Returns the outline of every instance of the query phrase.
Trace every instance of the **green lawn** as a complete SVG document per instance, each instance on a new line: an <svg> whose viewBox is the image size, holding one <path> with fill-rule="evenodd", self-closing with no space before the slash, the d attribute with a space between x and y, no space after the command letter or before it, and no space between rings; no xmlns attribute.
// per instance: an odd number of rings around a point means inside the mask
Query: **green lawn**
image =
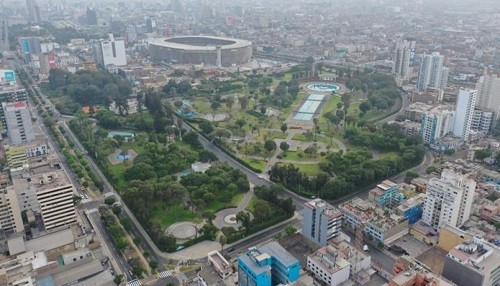
<svg viewBox="0 0 500 286"><path fill-rule="evenodd" d="M269 139L286 139L286 138L288 134L280 131L272 131L269 130L265 131L261 131L262 135L263 134L267 133L269 137Z"/></svg>
<svg viewBox="0 0 500 286"><path fill-rule="evenodd" d="M383 153L380 153L379 155L379 159L392 159L396 158L400 156L397 152L387 152Z"/></svg>
<svg viewBox="0 0 500 286"><path fill-rule="evenodd" d="M254 205L259 201L263 201L255 196L253 196L250 201L248 205L245 209L246 210L252 213L254 213Z"/></svg>
<svg viewBox="0 0 500 286"><path fill-rule="evenodd" d="M341 103L341 99L339 96L333 95L329 97L331 98L330 99L323 109L322 112L322 114L326 113L330 111L336 110L338 102L339 103Z"/></svg>
<svg viewBox="0 0 500 286"><path fill-rule="evenodd" d="M294 164L295 166L299 168L301 172L308 176L314 176L318 174L320 170L318 164Z"/></svg>
<svg viewBox="0 0 500 286"><path fill-rule="evenodd" d="M233 197L231 201L228 205L228 207L237 207L242 200L245 195L244 193L240 193Z"/></svg>
<svg viewBox="0 0 500 286"><path fill-rule="evenodd" d="M309 157L306 153L305 155L302 149L298 148L297 151L287 151L286 153L286 157L284 157L284 160L288 160L303 161L313 161L317 159ZM297 156L300 152L303 156L301 157Z"/></svg>
<svg viewBox="0 0 500 286"><path fill-rule="evenodd" d="M261 171L264 171L265 167L266 167L267 163L262 160L252 159L243 159L244 161L254 168L255 168Z"/></svg>
<svg viewBox="0 0 500 286"><path fill-rule="evenodd" d="M159 222L163 228L167 228L171 225L178 222L187 221L192 221L198 223L203 220L197 215L188 210L187 207L181 204L177 204L179 205L172 206L165 210L159 208L153 212L152 216L152 220L155 220Z"/></svg>
<svg viewBox="0 0 500 286"><path fill-rule="evenodd" d="M108 168L112 176L116 178L116 187L120 190L126 187L127 184L124 175L126 170L132 166L132 165L131 161L127 166L125 163L118 164L116 165L112 165L108 163Z"/></svg>

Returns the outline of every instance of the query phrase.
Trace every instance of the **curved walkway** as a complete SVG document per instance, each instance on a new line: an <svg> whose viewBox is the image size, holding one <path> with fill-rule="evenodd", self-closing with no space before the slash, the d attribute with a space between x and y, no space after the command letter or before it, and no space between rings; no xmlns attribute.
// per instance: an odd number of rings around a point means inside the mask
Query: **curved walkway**
<svg viewBox="0 0 500 286"><path fill-rule="evenodd" d="M213 221L214 226L220 229L224 227L231 227L236 228L240 226L240 223L229 219L228 216L235 216L239 212L245 210L254 195L253 185L250 185L250 189L244 196L236 208L232 208L224 209L216 213L216 217Z"/></svg>

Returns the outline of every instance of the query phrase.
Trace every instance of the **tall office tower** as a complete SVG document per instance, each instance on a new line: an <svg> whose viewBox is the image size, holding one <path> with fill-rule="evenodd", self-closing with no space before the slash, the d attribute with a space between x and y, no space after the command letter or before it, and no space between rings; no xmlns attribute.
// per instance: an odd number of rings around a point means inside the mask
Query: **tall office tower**
<svg viewBox="0 0 500 286"><path fill-rule="evenodd" d="M479 80L476 84L477 95L476 108L487 110L492 110L494 114L494 122L500 118L500 78L495 74L481 76Z"/></svg>
<svg viewBox="0 0 500 286"><path fill-rule="evenodd" d="M454 112L449 110L432 110L428 112L425 112L422 118L422 122L420 132L421 136L423 140L424 144L431 144L436 140L446 135L451 132L453 128L454 118Z"/></svg>
<svg viewBox="0 0 500 286"><path fill-rule="evenodd" d="M97 12L93 9L87 8L86 13L86 21L88 25L97 25L98 23Z"/></svg>
<svg viewBox="0 0 500 286"><path fill-rule="evenodd" d="M156 27L156 21L154 19L148 18L146 20L146 25L148 33L150 33L154 32L154 31Z"/></svg>
<svg viewBox="0 0 500 286"><path fill-rule="evenodd" d="M396 49L393 69L393 73L399 78L403 80L408 80L411 76L411 68L410 62L411 64L412 53L415 49L415 41L406 41L396 43Z"/></svg>
<svg viewBox="0 0 500 286"><path fill-rule="evenodd" d="M75 192L73 187L66 174L61 170L39 174L31 178L36 192L36 196L41 212L43 222L46 229L49 230L59 227L72 224L76 222L76 213L73 198Z"/></svg>
<svg viewBox="0 0 500 286"><path fill-rule="evenodd" d="M23 231L24 227L21 215L21 211L19 205L17 196L15 192L11 189L7 189L3 190L0 190L0 230L1 230L7 233L14 233Z"/></svg>
<svg viewBox="0 0 500 286"><path fill-rule="evenodd" d="M429 87L438 88L442 88L446 87L449 70L448 68L443 67L444 57L437 52L435 52L430 55L424 55L421 60L420 64L420 68L419 72L416 86L418 90L425 91Z"/></svg>
<svg viewBox="0 0 500 286"><path fill-rule="evenodd" d="M124 40L114 40L113 34L109 34L109 40L105 40L95 47L96 57L96 61L103 67L107 67L108 65L123 66L127 65L125 46Z"/></svg>
<svg viewBox="0 0 500 286"><path fill-rule="evenodd" d="M28 22L31 24L37 24L41 22L41 20L39 8L35 1L36 0L26 0L28 13Z"/></svg>
<svg viewBox="0 0 500 286"><path fill-rule="evenodd" d="M461 137L464 141L468 140L472 122L477 94L476 90L463 89L461 88L458 95L455 113L454 127L453 131L453 135L457 137Z"/></svg>
<svg viewBox="0 0 500 286"><path fill-rule="evenodd" d="M238 284L242 286L260 286L283 285L293 285L299 279L300 266L300 262L275 241L271 241L249 249L246 253L242 254L238 257Z"/></svg>
<svg viewBox="0 0 500 286"><path fill-rule="evenodd" d="M465 175L460 174L446 168L442 173L440 178L432 178L427 185L426 197L424 203L423 210L422 221L434 229L437 230L446 224L456 227L463 225L469 218L474 196L476 186L476 182Z"/></svg>
<svg viewBox="0 0 500 286"><path fill-rule="evenodd" d="M341 226L342 214L339 209L336 208L321 199L314 199L304 204L303 215L304 220L302 234L311 241L320 246L326 246L329 239L339 236Z"/></svg>
<svg viewBox="0 0 500 286"><path fill-rule="evenodd" d="M24 54L24 58L27 62L31 61L31 58L33 55L42 53L42 50L40 42L40 38L36 37L23 37L18 39L21 46L22 52Z"/></svg>
<svg viewBox="0 0 500 286"><path fill-rule="evenodd" d="M181 0L172 0L170 1L171 5L171 8L173 12L182 12L182 5Z"/></svg>
<svg viewBox="0 0 500 286"><path fill-rule="evenodd" d="M4 112L8 134L11 142L14 145L18 145L30 142L35 139L35 136L30 112L26 102L4 103L2 105Z"/></svg>

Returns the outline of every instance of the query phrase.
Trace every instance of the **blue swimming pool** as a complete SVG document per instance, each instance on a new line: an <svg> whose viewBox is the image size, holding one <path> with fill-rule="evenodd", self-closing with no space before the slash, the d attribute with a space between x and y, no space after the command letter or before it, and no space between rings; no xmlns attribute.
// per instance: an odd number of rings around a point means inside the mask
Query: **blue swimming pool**
<svg viewBox="0 0 500 286"><path fill-rule="evenodd" d="M128 154L122 155L124 154L116 154L115 156L116 160L120 162L130 159L130 155Z"/></svg>
<svg viewBox="0 0 500 286"><path fill-rule="evenodd" d="M308 85L308 87L307 88L314 91L323 92L337 92L335 91L339 90L339 86L335 84L325 83L315 83Z"/></svg>
<svg viewBox="0 0 500 286"><path fill-rule="evenodd" d="M108 133L108 137L114 137L115 135L119 135L127 138L134 137L134 133L133 131L123 130L109 130Z"/></svg>

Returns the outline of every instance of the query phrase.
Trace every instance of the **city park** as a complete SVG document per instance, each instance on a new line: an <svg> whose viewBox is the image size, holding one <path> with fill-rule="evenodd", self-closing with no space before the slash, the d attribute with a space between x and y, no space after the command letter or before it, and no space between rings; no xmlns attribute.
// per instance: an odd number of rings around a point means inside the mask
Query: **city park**
<svg viewBox="0 0 500 286"><path fill-rule="evenodd" d="M233 76L224 81L201 79L194 84L172 80L159 91L150 91L138 95L137 100L146 107L135 114L119 115L104 108L92 115L83 115L77 111L69 124L82 143L96 159L101 168L160 249L172 252L205 240L219 240L221 244L233 242L248 235L285 220L294 215L293 202L280 196L284 189L278 185L272 187L252 186L242 172L218 161L215 155L203 149L196 132L184 130L186 123L229 155L257 173L306 197L317 195L327 198L339 197L374 181L400 171L409 165L420 162L412 144L395 135L394 130L378 130L375 122L399 110L400 96L391 77L370 71L330 70L309 79L293 68L291 72L266 75ZM62 78L71 77L72 85L88 75L84 73L75 75L55 74L49 78L49 86L43 87L56 103L60 111L79 104L84 105L89 98L79 96L77 88L63 90L75 90L75 94L61 92L65 86ZM93 73L93 77L105 77L124 91L129 90L121 79ZM192 171L192 164L200 162L212 166L203 173ZM105 104L110 96L103 93L102 101L94 100L93 104ZM97 89L111 92L115 89L107 85ZM118 103L123 93L117 92L112 98ZM392 162L409 157L408 162ZM392 140L380 139L391 136Z"/></svg>

